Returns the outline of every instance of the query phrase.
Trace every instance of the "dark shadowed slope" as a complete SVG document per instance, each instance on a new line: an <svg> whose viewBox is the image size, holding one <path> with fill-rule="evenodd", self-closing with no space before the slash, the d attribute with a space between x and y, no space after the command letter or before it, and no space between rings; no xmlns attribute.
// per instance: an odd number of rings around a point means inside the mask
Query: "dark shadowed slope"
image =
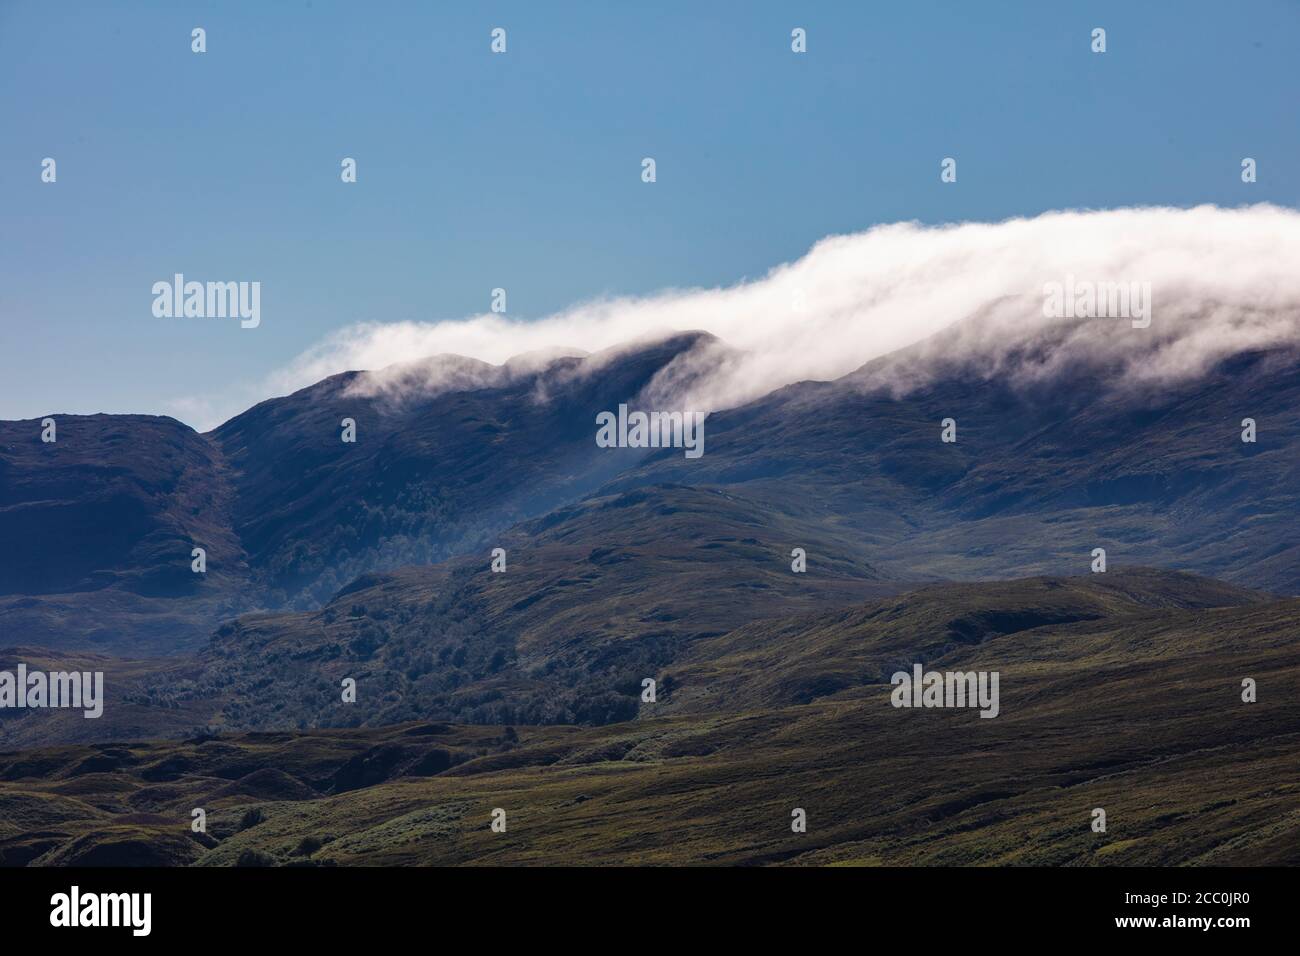
<svg viewBox="0 0 1300 956"><path fill-rule="evenodd" d="M140 416L56 416L58 441L42 443L40 420L0 424L0 643L138 654L175 653L193 649L222 621L246 610L317 607L360 574L438 560L475 547L518 522L581 497L644 456L640 451L595 448L595 414L635 398L662 366L709 337L696 333L582 358L560 357L495 367L447 356L383 373L347 373L252 409L204 436L173 420ZM197 545L207 551L207 574L191 573L191 550ZM341 441L343 418L356 421L357 442ZM395 375L408 386L400 395L378 387Z"/></svg>
<svg viewBox="0 0 1300 956"><path fill-rule="evenodd" d="M109 649L131 654L196 644L215 621L257 605L248 595L249 571L229 517L234 487L223 459L207 440L173 419L144 416L56 416L55 442L42 442L42 421L0 422L0 623L1 643ZM208 550L213 558L207 575L191 573L192 549L198 545Z"/></svg>

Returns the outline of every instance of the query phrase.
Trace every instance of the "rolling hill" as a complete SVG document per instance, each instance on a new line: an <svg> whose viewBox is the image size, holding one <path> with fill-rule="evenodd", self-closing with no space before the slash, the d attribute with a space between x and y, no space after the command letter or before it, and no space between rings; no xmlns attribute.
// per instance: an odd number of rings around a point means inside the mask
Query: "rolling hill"
<svg viewBox="0 0 1300 956"><path fill-rule="evenodd" d="M862 677L808 703L795 703L780 679L790 669L780 654L757 655L754 627L726 636L714 667L731 666L730 690L710 701L683 699L634 720L598 726L491 727L412 722L381 727L63 746L0 754L0 861L7 865L700 864L1014 864L1063 865L1296 864L1297 857L1300 654L1294 640L1300 600L1273 600L1183 575L1137 572L1102 583L1097 576L930 588L867 606L838 627L822 614L770 628L771 639L791 649L796 673L808 668L798 651ZM997 669L1001 676L1001 713L985 721L973 710L913 710L890 707L888 684L857 666L860 655L902 659L910 639L938 669ZM191 833L192 809L206 810L207 832ZM1242 678L1258 682L1258 701L1242 702ZM488 827L496 807L508 814L505 834ZM1090 829L1095 807L1107 811L1106 832ZM791 812L806 812L807 832L791 832Z"/></svg>

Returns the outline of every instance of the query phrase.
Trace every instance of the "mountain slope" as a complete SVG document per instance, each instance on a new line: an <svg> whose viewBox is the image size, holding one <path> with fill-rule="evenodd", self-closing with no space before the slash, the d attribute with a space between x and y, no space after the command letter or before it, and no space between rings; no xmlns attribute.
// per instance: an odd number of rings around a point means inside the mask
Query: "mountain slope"
<svg viewBox="0 0 1300 956"><path fill-rule="evenodd" d="M1164 627L1182 621L1208 621L1207 609L1243 607L1270 602L1270 596L1190 575L1120 567L1107 573L1073 578L1040 578L972 584L938 584L842 610L751 623L721 636L696 643L671 666L674 692L655 712L706 714L805 703L877 683L887 683L894 672L964 654L997 639L999 650L1007 646L1009 635L1032 646L1038 636L1069 635L1062 640L1091 640L1096 633L1112 633L1118 621L1132 628Z"/></svg>
<svg viewBox="0 0 1300 956"><path fill-rule="evenodd" d="M589 356L536 357L497 367L444 356L380 373L348 373L255 407L205 436L173 420L140 416L58 416L58 442L41 443L39 421L0 423L0 624L7 644L141 654L180 653L196 647L221 621L247 611L317 607L361 574L442 559L477 546L512 525L585 495L645 455L634 449L597 449L593 440L596 413L636 399L658 370L709 338L697 332ZM191 572L191 549L197 545L207 551L207 574ZM356 422L356 443L341 441L343 418Z"/></svg>
<svg viewBox="0 0 1300 956"><path fill-rule="evenodd" d="M667 482L722 486L758 501L799 501L811 519L832 521L861 535L863 557L889 577L995 578L1040 573L1069 574L1088 568L1094 547L1106 548L1110 561L1178 568L1281 593L1300 593L1300 361L1292 349L1240 354L1196 379L1159 387L1122 387L1105 369L1057 370L1041 381L1020 382L1004 370L957 364L928 368L929 376L900 396L893 391L919 360L910 350L878 360L837 382L792 385L743 408L710 415L708 453L696 463L658 455L612 482L606 491ZM941 421L955 419L957 442L941 442ZM1257 422L1257 442L1240 440L1246 417Z"/></svg>
<svg viewBox="0 0 1300 956"><path fill-rule="evenodd" d="M230 519L232 481L221 455L202 437L174 419L145 416L55 416L56 441L43 443L41 421L0 422L0 619L6 643L115 649L130 652L197 643L216 621L257 605L248 596L249 570ZM211 552L211 566L205 575L191 573L192 549L197 545Z"/></svg>
<svg viewBox="0 0 1300 956"><path fill-rule="evenodd" d="M711 337L697 333L674 336L635 349L549 360L539 369L510 363L499 368L449 356L375 374L348 373L251 409L211 433L237 476L233 523L255 566L270 585L315 607L362 573L439 560L474 547L513 524L579 498L640 458L644 452L600 449L594 443L596 414L635 399L662 367ZM356 443L341 441L343 419L356 422Z"/></svg>
<svg viewBox="0 0 1300 956"><path fill-rule="evenodd" d="M204 671L193 691L224 702L215 726L234 728L374 724L429 717L480 722L605 722L634 715L642 679L654 675L695 641L723 633L742 621L854 601L894 589L868 566L854 561L852 542L827 537L737 497L671 486L592 500L527 524L499 540L508 555L505 573L493 573L487 552L431 568L414 568L357 582L319 612L241 619L223 628L200 657ZM822 555L841 554L820 576L796 575L790 571L789 540L814 541ZM337 688L345 677L359 681L357 705L342 709Z"/></svg>

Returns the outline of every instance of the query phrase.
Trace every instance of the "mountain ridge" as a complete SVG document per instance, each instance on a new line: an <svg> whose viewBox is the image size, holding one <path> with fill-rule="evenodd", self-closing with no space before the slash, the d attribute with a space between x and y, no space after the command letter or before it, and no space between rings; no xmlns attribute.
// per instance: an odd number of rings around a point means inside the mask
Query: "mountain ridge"
<svg viewBox="0 0 1300 956"><path fill-rule="evenodd" d="M793 384L746 405L707 416L707 454L694 462L671 450L599 449L593 442L595 412L661 389L663 373L686 358L703 375L723 344L703 332L582 357L558 356L528 364L490 387L396 399L381 386L366 398L346 395L367 373L347 373L256 406L203 436L162 418L71 418L61 423L61 443L43 447L35 422L0 423L0 536L11 544L0 567L0 625L15 644L179 655L201 648L220 624L246 613L319 609L365 575L450 560L484 560L488 549L600 507L642 504L644 533L682 488L739 504L755 527L784 528L783 554L804 547L814 574L851 584L861 563L880 581L966 580L1068 572L1083 567L1097 546L1122 563L1178 567L1278 592L1300 592L1300 536L1292 516L1300 494L1300 365L1288 349L1241 354L1196 381L1165 390L1157 404L1131 395L1122 403L1079 379L1046 394L980 375L934 381L900 398L860 386L892 360L886 356L835 382ZM105 545L79 550L96 568L55 567L75 525L97 527ZM1239 441L1244 409L1259 418L1258 443ZM209 572L195 576L189 568L191 546L206 547ZM358 442L340 442L343 418L357 421ZM940 421L955 418L956 442L940 442ZM584 533L596 548L600 530L589 523ZM906 366L917 349L892 357Z"/></svg>

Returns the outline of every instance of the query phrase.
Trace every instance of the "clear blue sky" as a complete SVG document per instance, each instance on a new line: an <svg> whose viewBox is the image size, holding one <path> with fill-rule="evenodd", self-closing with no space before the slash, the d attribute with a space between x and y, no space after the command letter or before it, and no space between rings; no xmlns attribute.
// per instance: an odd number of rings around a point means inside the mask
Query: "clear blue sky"
<svg viewBox="0 0 1300 956"><path fill-rule="evenodd" d="M1270 201L1295 207L1300 184L1300 2L1277 0L1230 2L753 2L557 3L17 2L0 0L0 419L92 411L171 413L175 399L261 378L331 331L358 321L455 318L487 310L492 287L507 287L511 317L536 317L592 296L733 283L803 254L818 238L896 220L997 219L1056 208ZM154 318L150 285L178 271L194 279L261 281L263 324ZM959 161L956 187L938 182L943 156ZM1259 183L1240 183L1241 157L1258 159ZM508 54L490 54L489 30L508 30ZM339 182L342 157L358 159L359 183ZM807 28L809 53L790 53L790 29ZM657 159L658 183L640 183L641 157ZM1091 54L1089 32L1105 27L1109 52ZM208 53L190 52L192 27L207 29ZM44 156L58 160L58 183L39 181Z"/></svg>

